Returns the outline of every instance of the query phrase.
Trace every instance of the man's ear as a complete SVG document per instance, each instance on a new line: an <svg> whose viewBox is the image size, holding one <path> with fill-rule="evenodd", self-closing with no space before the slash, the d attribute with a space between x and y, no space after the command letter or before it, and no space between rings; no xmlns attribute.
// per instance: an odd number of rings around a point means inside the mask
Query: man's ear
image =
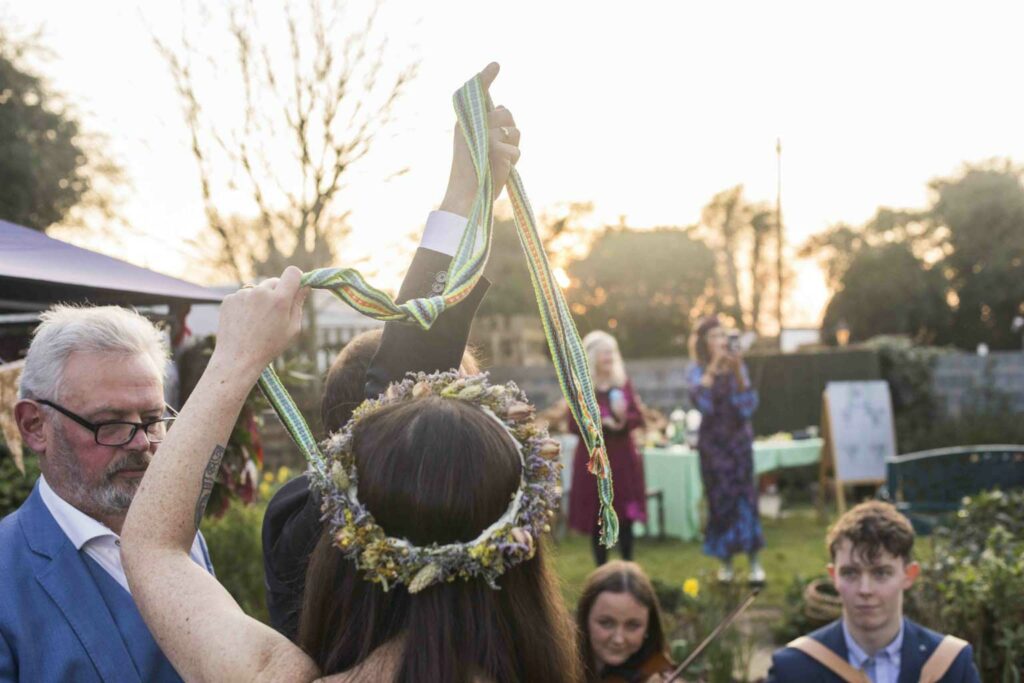
<svg viewBox="0 0 1024 683"><path fill-rule="evenodd" d="M47 436L44 429L46 418L40 405L31 400L24 399L17 402L14 408L14 416L23 441L31 450L39 454L45 454L47 443Z"/></svg>
<svg viewBox="0 0 1024 683"><path fill-rule="evenodd" d="M905 566L905 572L904 589L910 588L919 576L921 570L920 563L913 561Z"/></svg>
<svg viewBox="0 0 1024 683"><path fill-rule="evenodd" d="M830 562L827 566L827 571L834 584L836 580L836 569L835 564Z"/></svg>

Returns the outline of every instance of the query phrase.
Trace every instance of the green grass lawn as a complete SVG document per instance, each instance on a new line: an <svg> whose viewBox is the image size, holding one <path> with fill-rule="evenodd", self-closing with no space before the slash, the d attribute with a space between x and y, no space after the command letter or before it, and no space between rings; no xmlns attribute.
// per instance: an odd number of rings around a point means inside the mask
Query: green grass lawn
<svg viewBox="0 0 1024 683"><path fill-rule="evenodd" d="M798 575L808 578L824 573L829 559L824 540L828 527L836 518L835 510L830 508L828 521L820 521L814 507L802 506L787 510L784 517L776 520L761 518L767 542L760 556L768 578L767 585L755 604L759 607L782 607L786 590L793 578ZM638 538L635 545L634 558L651 577L681 586L686 579L692 577L704 582L713 579L719 563L702 553L700 541L683 542L675 539L662 540ZM586 576L595 568L589 537L571 533L554 545L555 568L562 582L563 594L569 606L574 608ZM923 562L931 558L932 549L928 539L918 539L914 550L915 558ZM746 556L739 556L735 562L736 576L743 579L748 567ZM608 556L613 559L619 558L618 551L613 549Z"/></svg>
<svg viewBox="0 0 1024 683"><path fill-rule="evenodd" d="M800 508L786 512L786 517L776 520L762 519L767 545L760 555L769 579L765 589L756 604L761 607L782 607L786 588L795 575L810 577L824 572L828 559L824 538L828 525L818 520L817 513L811 508ZM718 566L717 561L702 554L700 541L687 542L671 539L660 542L655 539L639 538L636 543L634 559L643 566L651 577L680 586L687 578L696 577L702 582L713 579ZM594 568L589 538L575 534L570 534L555 545L555 566L563 584L563 593L569 606L575 606L585 578ZM735 566L739 578L745 577L747 569L746 557L737 558ZM613 550L609 557L618 558L617 551Z"/></svg>

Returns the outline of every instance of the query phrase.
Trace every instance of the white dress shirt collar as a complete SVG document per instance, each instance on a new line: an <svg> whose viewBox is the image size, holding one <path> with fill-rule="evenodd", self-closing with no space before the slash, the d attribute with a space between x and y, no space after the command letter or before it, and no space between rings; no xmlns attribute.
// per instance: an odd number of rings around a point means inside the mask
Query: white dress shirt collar
<svg viewBox="0 0 1024 683"><path fill-rule="evenodd" d="M78 551L86 554L130 594L130 589L125 573L121 556L119 535L105 525L76 508L56 494L41 474L39 480L40 494L44 504L63 532ZM201 567L207 569L207 557L197 532L188 555Z"/></svg>
<svg viewBox="0 0 1024 683"><path fill-rule="evenodd" d="M77 550L81 550L88 542L101 537L110 536L118 540L118 535L107 526L76 508L53 491L44 476L40 475L40 494L44 503L62 530Z"/></svg>

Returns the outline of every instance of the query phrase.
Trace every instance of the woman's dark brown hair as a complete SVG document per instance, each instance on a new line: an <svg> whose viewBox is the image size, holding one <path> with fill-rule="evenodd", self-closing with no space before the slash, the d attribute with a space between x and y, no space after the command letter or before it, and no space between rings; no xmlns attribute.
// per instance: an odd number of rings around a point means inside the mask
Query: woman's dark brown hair
<svg viewBox="0 0 1024 683"><path fill-rule="evenodd" d="M325 434L336 432L345 426L355 408L364 401L368 370L380 346L383 329L379 328L363 332L351 339L335 358L327 374L321 404L321 421ZM480 372L477 361L472 351L467 346L462 359L460 369L464 374L476 374Z"/></svg>
<svg viewBox="0 0 1024 683"><path fill-rule="evenodd" d="M349 670L385 643L398 639L402 644L396 682L447 681L468 683L476 678L500 683L516 681L576 681L580 679L571 623L554 578L547 565L545 542L540 542L534 559L510 568L498 581L501 590L491 590L483 581L456 581L430 587L412 596L402 584L385 593L379 585L366 581L350 561L344 559L325 533L310 560L298 642L312 656L325 675ZM354 430L353 443L359 477L359 496L386 533L422 545L471 540L502 515L519 483L521 466L515 446L499 423L471 404L432 396L387 407L363 419Z"/></svg>
<svg viewBox="0 0 1024 683"><path fill-rule="evenodd" d="M701 320L695 332L695 341L694 346L697 363L702 367L706 367L711 362L711 356L707 338L709 332L714 329L721 326L721 322L717 316L708 316Z"/></svg>
<svg viewBox="0 0 1024 683"><path fill-rule="evenodd" d="M599 681L601 673L595 669L595 654L589 639L589 616L595 602L603 592L619 593L628 593L648 609L648 623L644 646L621 666L625 669L636 668L655 653L666 654L666 645L662 622L660 605L651 582L641 567L637 563L626 561L611 561L595 569L587 578L577 605L576 618L578 636L579 654L586 681Z"/></svg>

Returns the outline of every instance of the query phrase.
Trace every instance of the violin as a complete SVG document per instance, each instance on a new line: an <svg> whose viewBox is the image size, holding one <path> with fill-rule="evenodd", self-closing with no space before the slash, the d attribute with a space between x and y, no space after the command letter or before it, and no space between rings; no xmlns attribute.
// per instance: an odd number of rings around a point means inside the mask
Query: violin
<svg viewBox="0 0 1024 683"><path fill-rule="evenodd" d="M746 599L733 609L689 655L677 668L663 652L656 652L649 657L637 671L638 675L633 681L629 681L623 677L617 674L601 679L606 682L627 683L657 681L686 683L681 675L693 661L697 659L710 643L722 633L739 615L753 603L761 589L755 588Z"/></svg>
<svg viewBox="0 0 1024 683"><path fill-rule="evenodd" d="M673 671L675 664L668 658L664 652L654 652L636 671L637 676L630 680L618 674L613 674L607 677L602 678L602 683L645 683L653 676L655 681L660 680L659 674L667 674Z"/></svg>

